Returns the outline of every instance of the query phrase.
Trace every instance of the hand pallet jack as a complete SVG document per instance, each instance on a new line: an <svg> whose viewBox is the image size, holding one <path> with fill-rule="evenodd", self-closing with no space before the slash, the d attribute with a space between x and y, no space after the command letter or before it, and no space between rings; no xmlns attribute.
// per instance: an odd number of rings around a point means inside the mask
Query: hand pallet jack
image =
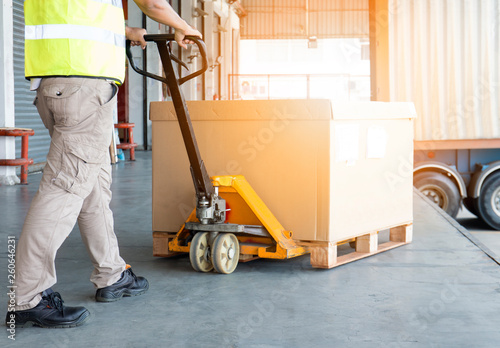
<svg viewBox="0 0 500 348"><path fill-rule="evenodd" d="M142 70L135 65L130 49L130 43L127 42L127 55L133 69L140 74L165 83L169 88L190 164L196 195L196 207L179 230L175 237L169 244L169 250L175 252L188 252L192 267L198 272L208 272L214 269L219 273L229 274L234 271L239 261L247 261L258 258L287 259L309 253L305 248L297 245L292 238L292 232L286 230L279 222L242 175L209 177L200 153L185 100L180 88L183 83L204 73L208 67L208 62L205 43L198 37L186 37L197 45L202 59L202 68L184 77L178 78L173 65L172 60L189 70L186 64L173 55L169 43L175 41L174 34L154 34L143 37L147 41L156 43L166 77L159 76ZM226 214L230 209L232 214Z"/></svg>

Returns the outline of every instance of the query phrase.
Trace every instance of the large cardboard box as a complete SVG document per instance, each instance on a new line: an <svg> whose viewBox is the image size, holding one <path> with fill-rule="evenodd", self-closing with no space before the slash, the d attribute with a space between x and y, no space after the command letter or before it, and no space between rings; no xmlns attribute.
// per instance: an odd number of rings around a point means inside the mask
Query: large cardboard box
<svg viewBox="0 0 500 348"><path fill-rule="evenodd" d="M292 231L294 240L303 240L337 242L366 233L412 222L413 119L416 115L413 104L369 102L332 104L327 100L270 100L266 101L192 101L187 103L201 154L210 175L242 174L284 227ZM190 173L190 167L172 102L152 102L150 111L153 135L153 231L176 232L195 206L195 194Z"/></svg>

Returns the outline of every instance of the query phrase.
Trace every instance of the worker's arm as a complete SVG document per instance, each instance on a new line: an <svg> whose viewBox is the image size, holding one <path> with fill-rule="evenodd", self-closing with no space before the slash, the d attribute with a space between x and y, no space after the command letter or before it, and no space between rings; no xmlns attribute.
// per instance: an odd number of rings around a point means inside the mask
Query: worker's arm
<svg viewBox="0 0 500 348"><path fill-rule="evenodd" d="M145 15L156 21L174 28L176 41L182 48L187 48L186 44L191 42L189 40L185 40L185 36L197 36L201 38L202 36L200 32L189 25L176 13L166 0L133 0Z"/></svg>

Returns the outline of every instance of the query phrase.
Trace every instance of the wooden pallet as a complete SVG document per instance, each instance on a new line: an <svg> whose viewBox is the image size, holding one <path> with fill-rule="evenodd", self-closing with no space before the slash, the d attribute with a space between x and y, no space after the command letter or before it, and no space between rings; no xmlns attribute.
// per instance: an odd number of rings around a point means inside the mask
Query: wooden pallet
<svg viewBox="0 0 500 348"><path fill-rule="evenodd" d="M390 236L389 241L381 244L378 243L378 231L373 232L355 237L355 251L341 256L337 256L337 246L345 243L309 241L302 241L298 242L299 245L307 247L311 254L311 265L315 268L320 268L329 269L379 253L410 243L412 240L413 226L412 223L394 227L390 229Z"/></svg>
<svg viewBox="0 0 500 348"><path fill-rule="evenodd" d="M169 242L175 238L176 233L163 232L153 232L153 256L158 257L169 257L182 254L178 252L173 252L169 250L169 245L168 247Z"/></svg>

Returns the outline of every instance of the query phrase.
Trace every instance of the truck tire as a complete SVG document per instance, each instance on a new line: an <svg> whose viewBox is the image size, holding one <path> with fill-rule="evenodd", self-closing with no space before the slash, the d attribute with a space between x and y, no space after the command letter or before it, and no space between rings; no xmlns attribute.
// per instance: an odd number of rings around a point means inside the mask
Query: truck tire
<svg viewBox="0 0 500 348"><path fill-rule="evenodd" d="M496 172L488 177L485 181L481 190L480 196L478 197L477 206L478 212L481 219L494 229L500 231L500 172Z"/></svg>
<svg viewBox="0 0 500 348"><path fill-rule="evenodd" d="M414 177L414 186L432 201L438 205L442 209L453 218L457 217L461 202L461 197L458 189L454 182L451 179L444 175L436 172L422 172L416 174Z"/></svg>

